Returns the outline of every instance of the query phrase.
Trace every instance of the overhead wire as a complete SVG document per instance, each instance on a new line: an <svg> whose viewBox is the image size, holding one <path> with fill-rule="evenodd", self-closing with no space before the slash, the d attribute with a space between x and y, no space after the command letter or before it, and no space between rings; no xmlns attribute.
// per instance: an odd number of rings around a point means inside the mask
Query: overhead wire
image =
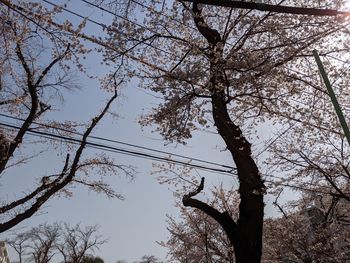
<svg viewBox="0 0 350 263"><path fill-rule="evenodd" d="M90 17L86 17L62 6L55 4L47 0L41 0L44 2L55 7L59 7L60 8L66 12L70 13L71 14L81 18L99 26L105 29L107 26L103 23L101 23L89 18Z"/></svg>
<svg viewBox="0 0 350 263"><path fill-rule="evenodd" d="M149 151L157 153L165 154L180 158L186 159L189 161L194 161L206 164L214 165L223 168L234 170L236 168L234 168L230 166L200 159L178 154L168 152L143 146L133 144L125 142L118 140L110 139L98 136L89 136L89 138L109 142L115 143L140 149ZM46 124L34 121L32 123L43 127L50 128L70 133L75 135L82 136L84 135L81 133L59 127L56 127L53 125ZM21 121L25 121L25 119L1 113L0 112L0 116L6 117L7 118Z"/></svg>
<svg viewBox="0 0 350 263"><path fill-rule="evenodd" d="M54 37L56 39L62 42L63 42L61 38L49 31L39 23L36 21L22 12L26 10L24 8L17 6L20 8L13 8L12 4L6 0L0 0L0 4L1 3L5 5L10 9L16 13L23 17L37 26L46 32L50 35Z"/></svg>
<svg viewBox="0 0 350 263"><path fill-rule="evenodd" d="M219 174L223 174L231 176L236 175L232 170L226 170L203 166L204 165L198 165L167 158L130 150L110 146L91 142L86 142L87 147L105 151L115 153L121 154L129 156L138 157L145 159L161 162L165 162L201 170L203 171L212 172ZM263 174L265 182L273 184L277 186L281 186L288 187L293 189L312 192L330 195L334 195L333 193L305 187L304 186L269 180L265 177L276 178L274 179L284 180L284 178L268 174ZM82 143L82 140L65 136L55 134L46 132L38 131L30 129L27 134L38 137L50 139L50 140L63 141L70 143L78 144ZM0 125L12 129L19 129L20 127L10 124L0 122ZM314 185L312 186L318 187L318 185ZM306 184L311 185L310 182Z"/></svg>
<svg viewBox="0 0 350 263"><path fill-rule="evenodd" d="M333 196L338 195L338 193L333 193L329 191L330 192L319 190L319 189L303 187L303 186L291 184L285 183L277 182L266 180L264 181L270 183L277 185L275 186L282 186L301 191L316 193ZM315 186L318 187L320 186Z"/></svg>
<svg viewBox="0 0 350 263"><path fill-rule="evenodd" d="M209 167L190 163L154 155L110 146L97 143L90 142L86 142L86 146L92 148L109 152L121 154L155 161L175 164L200 170L219 174L223 174L231 176L236 175L232 170L226 170ZM273 184L276 186L282 186L302 191L312 192L316 193L325 194L333 196L335 193L322 191L316 188L320 186L306 182L302 183L315 188L308 188L304 186L287 183L283 182L285 178L280 177L269 174L261 174L265 177L264 182ZM28 133L33 136L50 139L50 140L63 141L70 143L78 144L82 143L82 140L65 136L55 134L46 132L38 131L30 129ZM0 122L1 126L13 129L19 129L20 127L10 124L2 123ZM277 179L282 181L275 181L266 179L266 177Z"/></svg>
<svg viewBox="0 0 350 263"><path fill-rule="evenodd" d="M262 154L278 140L292 128L295 124L296 123L294 123L289 126L289 127L285 129L281 132L282 128L278 130L278 133L280 134L275 134L278 136L270 138L266 142L264 147L263 145L263 149L258 152L255 156L256 158L260 156Z"/></svg>
<svg viewBox="0 0 350 263"><path fill-rule="evenodd" d="M161 37L161 34L155 30L145 26L138 23L109 10L86 0L79 0L101 10L106 12L111 15L115 16L126 21L131 24L133 24L154 34ZM176 54L168 50L165 50L156 46L150 44L143 40L135 39L137 41L155 50L159 51L163 53L171 56L180 60L182 63L187 54L183 56ZM122 55L124 55L143 64L152 68L157 69L163 72L167 72L166 70L162 69L155 65L145 61L139 58L134 57L127 54L129 51L139 44L135 44L134 46L128 49L118 52ZM66 8L63 8L63 10L86 20L100 26L104 29L107 28L111 31L121 34L124 32L117 31L115 28L111 28L104 24L78 14L77 13ZM42 0L49 4L58 7L60 6L47 0ZM172 20L185 25L184 23L175 19L170 19ZM179 62L177 62L175 67L177 67ZM149 8L155 12L158 12L153 9ZM163 16L168 17L164 13ZM195 29L193 26L189 28ZM232 46L229 42L228 45ZM107 49L111 49L108 46ZM135 2L139 4L141 3ZM111 50L115 51L114 49ZM99 43L94 43L97 44Z"/></svg>
<svg viewBox="0 0 350 263"><path fill-rule="evenodd" d="M182 21L178 19L176 19L162 12L160 12L149 6L139 2L135 0L132 0L130 1L142 7L147 10L152 12L158 15L168 18L168 19L177 23L183 25L192 29L196 29L196 28L190 25L185 23ZM84 0L85 1L87 0Z"/></svg>
<svg viewBox="0 0 350 263"><path fill-rule="evenodd" d="M226 165L214 162L204 160L192 157L172 153L151 148L133 144L128 143L120 141L97 136L89 136L89 138L94 139L120 144L137 148L158 153L170 155L172 156L181 158L186 159L189 161L195 161L207 164L218 166L222 168L226 168L231 170L230 171L236 170L237 169L227 165ZM32 123L43 127L50 128L70 133L75 135L82 136L83 136L83 134L71 130L65 129L51 125L41 123L33 121ZM21 121L25 121L24 119L5 114L0 113L0 116L6 117L12 119ZM282 180L284 180L284 178L276 176L270 175L265 175L267 176ZM13 125L10 123L6 123L11 125Z"/></svg>
<svg viewBox="0 0 350 263"><path fill-rule="evenodd" d="M116 13L106 9L98 5L86 0L80 0L93 6L94 7L106 12L117 17L125 20L136 25L145 29L151 32L158 33L152 29L149 28L139 24ZM150 11L160 15L168 18L171 20L183 25L190 26L178 20L170 17L150 7L135 0L130 1ZM171 53L171 52L158 48L155 49L159 50L172 55L172 56L176 56L176 55ZM302 73L292 69L288 68L290 70L302 74ZM66 9L66 11L70 12L71 11ZM226 43L230 46L232 44ZM45 0L43 1L47 2L49 1ZM194 26L190 28L194 29ZM83 16L79 16L82 17L83 19ZM156 47L152 46L153 47L155 48Z"/></svg>
<svg viewBox="0 0 350 263"><path fill-rule="evenodd" d="M128 52L122 50L118 50L116 47L112 46L108 43L104 42L99 39L93 37L70 29L64 28L64 26L58 23L54 22L50 20L49 23L58 28L74 34L80 38L84 39L93 43L101 46L105 48L116 52L121 55L123 55L131 59L147 66L154 69L162 72L167 73L168 71L139 57L136 57L132 55L128 54ZM128 19L113 12L90 2L85 0L80 0L82 1L111 14L112 14L129 22L146 29L151 32L157 32L155 31ZM19 8L21 10L25 10L25 9L16 5L12 4L5 0L0 0L0 2L6 5L11 9L17 12L16 8ZM104 28L108 27L105 24L97 22L91 19L87 19L87 20L100 26ZM172 55L179 57L177 55L154 46L150 45L153 48ZM72 11L65 8L64 10L72 14L77 15L82 18L82 16ZM50 2L46 0L44 1L53 5L57 5ZM39 24L32 19L29 20L37 24Z"/></svg>
<svg viewBox="0 0 350 263"><path fill-rule="evenodd" d="M123 32L116 30L118 29L112 28L103 23L97 21L88 17L86 17L71 10L65 7L58 5L47 0L43 0L43 2L44 2L55 7L59 7L66 12L85 20L89 22L99 26L104 30L109 29L107 30L113 31L119 34L122 34ZM166 50L160 48L150 44L146 42L142 42L144 44L149 47L167 54L175 57L180 58L178 55ZM129 19L125 18L124 19L130 23L135 23ZM118 15L117 14L108 10L105 11L107 11L111 14L116 15ZM144 26L143 27L143 28L149 30L147 31L151 31L150 29ZM137 39L133 39L133 40L141 42L142 40ZM122 52L125 53L129 51L130 50L126 50ZM137 23L136 26L142 26Z"/></svg>
<svg viewBox="0 0 350 263"><path fill-rule="evenodd" d="M168 18L174 21L183 25L190 26L186 24L176 19L170 17L166 15L159 12L153 8L150 7L135 0L130 0L134 3L148 10L157 14ZM119 15L114 12L108 10L98 5L94 4L89 1L85 0L80 0L91 5L103 11L105 11L109 13L125 20L131 23L135 23L134 22L124 17ZM144 26L137 23L136 24L137 26L141 26L143 28L152 32L156 32ZM259 153L258 152L258 157L264 151L267 149L265 148L264 150ZM161 49L160 49L160 50L164 52L169 52ZM190 28L194 29L193 27ZM273 143L275 141L274 139Z"/></svg>
<svg viewBox="0 0 350 263"><path fill-rule="evenodd" d="M129 155L152 159L158 161L172 163L199 169L222 173L231 174L229 175L234 175L233 170L234 169L226 170L212 167L208 167L201 165L183 161L172 159L168 157L157 156L150 154L138 151L126 149L108 145L106 145L99 143L91 142L87 141L86 144L88 146L101 149L118 153L121 153ZM68 142L78 143L82 143L82 140L70 137L42 131L38 131L33 129L28 129L28 133L35 134L58 139L64 140ZM6 127L14 129L20 129L20 127L12 124L8 124L0 121L0 125Z"/></svg>
<svg viewBox="0 0 350 263"><path fill-rule="evenodd" d="M138 23L134 21L132 21L118 14L100 6L101 5L98 5L86 0L79 0L81 1L96 8L100 9L100 10L105 12L109 14L117 17L128 22L137 26L153 33L159 34L158 33L158 32L152 29L145 27L145 26Z"/></svg>
<svg viewBox="0 0 350 263"><path fill-rule="evenodd" d="M156 14L167 18L179 24L184 25L191 28L192 29L196 29L190 25L186 24L183 22L179 20L169 16L161 12L160 12L149 6L139 2L135 0L131 0L131 2L135 3L143 8ZM121 16L116 13L106 9L98 5L94 4L89 1L85 0L80 0L92 6L108 13L117 17L125 20L149 31L157 33L157 32L153 30L128 19L125 17ZM342 70L342 73L345 72L350 65L348 65L348 67ZM169 53L169 52L159 48L156 48L164 52ZM333 85L340 77L340 76L334 80ZM230 45L232 44L228 43L226 44Z"/></svg>

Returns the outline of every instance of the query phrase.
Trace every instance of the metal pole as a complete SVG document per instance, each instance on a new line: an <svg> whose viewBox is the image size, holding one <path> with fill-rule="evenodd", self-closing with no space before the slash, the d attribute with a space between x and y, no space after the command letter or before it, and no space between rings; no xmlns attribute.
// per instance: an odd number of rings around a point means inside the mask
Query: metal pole
<svg viewBox="0 0 350 263"><path fill-rule="evenodd" d="M313 54L314 56L319 69L319 71L322 77L326 87L327 87L328 93L330 97L336 112L341 125L343 129L345 135L350 146L350 133L349 128L346 121L340 106L338 102L335 94L324 68L319 56L317 50L313 50Z"/></svg>
<svg viewBox="0 0 350 263"><path fill-rule="evenodd" d="M184 2L188 2L207 5L226 7L233 8L253 10L258 10L264 12L268 12L283 13L303 15L312 16L335 16L340 15L349 16L350 12L343 11L339 11L334 9L324 9L314 8L300 7L280 5L269 4L261 3L262 2L257 0L253 1L246 1L242 0L238 1L228 0L183 0ZM6 0L0 0L1 3Z"/></svg>

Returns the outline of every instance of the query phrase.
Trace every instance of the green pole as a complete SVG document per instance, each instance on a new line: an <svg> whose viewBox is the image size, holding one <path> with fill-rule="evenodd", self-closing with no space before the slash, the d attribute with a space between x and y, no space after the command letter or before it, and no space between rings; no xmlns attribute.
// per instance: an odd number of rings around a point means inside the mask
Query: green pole
<svg viewBox="0 0 350 263"><path fill-rule="evenodd" d="M319 71L322 77L326 87L327 87L328 93L330 97L336 112L339 120L349 144L350 146L350 131L342 111L338 102L335 94L333 90L330 82L324 68L319 56L317 50L313 50L313 54L314 56L319 69Z"/></svg>

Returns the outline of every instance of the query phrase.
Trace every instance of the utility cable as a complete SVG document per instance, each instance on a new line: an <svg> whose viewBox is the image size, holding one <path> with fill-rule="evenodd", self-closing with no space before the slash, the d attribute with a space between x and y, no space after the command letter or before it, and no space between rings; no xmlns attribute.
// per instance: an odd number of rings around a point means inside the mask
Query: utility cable
<svg viewBox="0 0 350 263"><path fill-rule="evenodd" d="M125 149L107 145L99 144L101 143L88 142L87 140L86 145L87 145L99 148L104 150L108 150L135 156L146 158L151 158L155 160L177 164L184 166L217 172L225 173L233 175L232 167L231 170L225 170L216 168L208 167L201 165L188 163L184 161L177 160L173 160L169 158L154 155L137 151ZM42 131L37 131L32 129L28 129L28 133L36 134L63 140L70 142L77 143L82 143L83 141L79 139L69 137ZM6 127L14 129L20 129L20 127L11 124L7 124L0 121L0 125Z"/></svg>
<svg viewBox="0 0 350 263"><path fill-rule="evenodd" d="M117 140L96 136L89 136L89 138L109 142L115 143L140 149L149 151L157 153L165 154L181 158L186 159L189 161L194 161L202 163L207 164L213 165L233 170L234 168L227 165L217 163L187 156L172 153L147 147L133 144ZM75 135L82 136L84 135L81 133L66 129L47 124L45 124L33 121L32 123L43 127L50 128L70 133ZM20 118L5 114L0 113L0 117L1 116L12 119L22 121L26 121L22 118Z"/></svg>
<svg viewBox="0 0 350 263"><path fill-rule="evenodd" d="M98 149L110 152L137 157L157 161L176 164L182 166L194 168L205 171L229 175L231 176L236 175L231 171L225 170L207 167L199 165L193 164L188 163L176 160L173 160L166 158L129 150L104 145L90 142L86 142L86 146L92 148ZM30 135L54 140L65 141L69 143L80 144L82 141L78 139L63 136L50 133L37 131L30 129L27 131ZM294 189L298 190L311 192L330 195L333 196L334 194L330 192L327 192L315 189L312 189L301 186L291 184L283 183L265 179L264 182L275 184ZM0 122L0 125L8 128L15 129L20 129L20 127L13 125ZM265 177L270 177L278 179L284 179L279 177L272 175L264 174Z"/></svg>
<svg viewBox="0 0 350 263"><path fill-rule="evenodd" d="M111 28L105 24L92 19L79 14L69 9L53 3L47 0L43 0L43 2L44 2L51 5L55 7L59 7L66 12L76 16L87 21L99 26L104 30L108 28L111 31L113 31L119 34L123 34L122 32L118 31L114 28ZM149 47L175 57L179 58L181 57L176 54L174 54L170 52L152 45L146 42L142 42L142 40L134 39L133 40L141 42ZM133 23L134 22L130 20L125 18L125 20L131 22L129 23ZM151 31L149 28L143 27L149 31ZM129 51L129 49L125 51L122 52L124 53L128 51ZM115 14L111 12L112 11L108 11L110 12L113 14ZM140 26L139 24L136 25Z"/></svg>
<svg viewBox="0 0 350 263"><path fill-rule="evenodd" d="M83 2L96 8L100 9L100 10L105 12L109 14L119 18L133 24L137 26L153 33L157 34L159 33L154 30L150 29L134 21L132 21L128 19L127 18L117 14L117 13L111 11L98 5L86 0L80 0Z"/></svg>
<svg viewBox="0 0 350 263"><path fill-rule="evenodd" d="M176 154L151 148L137 145L124 142L116 140L108 139L103 137L93 136L89 136L89 138L94 139L121 144L127 146L135 147L140 149L163 154L166 154L181 158L186 159L189 161L194 161L201 162L201 163L213 165L232 170L236 170L237 169L226 165L218 163L202 160L200 159L187 156ZM38 123L40 122L32 122L32 123L43 127L50 128L70 133L75 135L82 136L83 136L83 134L66 129L61 128L46 124ZM12 119L22 121L24 121L24 119L0 113L0 116L6 117ZM262 175L266 176L281 180L284 180L285 178L280 177L268 174L264 174ZM5 123L8 124L13 125L10 123ZM101 149L103 148L99 148L97 149Z"/></svg>
<svg viewBox="0 0 350 263"><path fill-rule="evenodd" d="M55 7L58 7L67 12L71 14L81 18L88 21L101 27L104 29L108 28L106 27L108 26L104 24L91 19L87 17L85 17L75 12L64 7L53 3L47 0L42 0L42 1Z"/></svg>

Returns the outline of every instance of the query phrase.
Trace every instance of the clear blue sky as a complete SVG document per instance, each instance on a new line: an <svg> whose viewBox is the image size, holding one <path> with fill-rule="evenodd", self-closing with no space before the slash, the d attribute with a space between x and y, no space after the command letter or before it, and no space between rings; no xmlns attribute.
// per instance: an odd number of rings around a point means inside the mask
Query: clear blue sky
<svg viewBox="0 0 350 263"><path fill-rule="evenodd" d="M125 196L125 200L107 199L102 195L98 195L83 188L77 187L72 198L55 198L47 203L39 214L20 224L16 229L27 228L45 222L52 223L58 221L68 222L72 224L80 223L87 225L97 224L101 226L100 234L109 239L108 243L102 246L98 254L108 263L113 263L120 258L131 262L139 259L144 255L152 254L164 260L167 251L155 243L156 241L166 240L168 234L166 228L166 214L176 216L179 210L173 207L175 200L171 189L166 185L160 185L151 174L152 169L150 161L128 156L113 154L118 163L135 165L138 172L133 182L123 176L109 179L114 188ZM131 83L123 90L122 95L112 108L121 116L117 121L106 118L97 129L94 135L154 148L230 165L231 159L227 152L220 152L217 147L221 148L222 142L216 135L202 132L196 133L186 146L165 145L158 134L151 133L149 129L142 131L136 120L143 111L151 108L156 103L155 99L137 87L137 81ZM106 94L100 91L96 82L81 77L79 81L81 89L67 94L61 111L53 114L60 119L87 121L96 114L106 100ZM28 168L16 170L16 175L6 176L2 179L2 192L5 186L8 199L31 184L31 174L23 178L23 174L28 172ZM30 164L30 174L51 172L53 167L58 167L55 161L56 157L56 152L48 152L44 156ZM80 14L108 24L110 18L107 14L102 15L97 10L89 8L79 0L73 0L68 3L68 9L76 11ZM220 175L200 173L201 177L203 174L208 178L207 188L219 182L234 183L231 179ZM91 58L87 61L93 71L102 74L107 70L102 67L97 67L99 58ZM90 32L98 35L99 28L88 23L87 27ZM272 208L269 204L266 211L267 216L272 214ZM67 14L67 18L73 21L78 21L72 16ZM55 3L62 3L66 1L51 1Z"/></svg>

